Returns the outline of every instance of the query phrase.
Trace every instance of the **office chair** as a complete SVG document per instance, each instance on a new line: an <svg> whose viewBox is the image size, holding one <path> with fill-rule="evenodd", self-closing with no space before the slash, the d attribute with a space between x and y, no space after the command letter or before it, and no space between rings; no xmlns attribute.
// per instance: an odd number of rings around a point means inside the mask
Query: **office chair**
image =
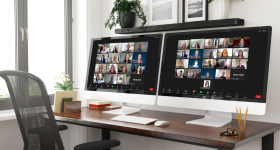
<svg viewBox="0 0 280 150"><path fill-rule="evenodd" d="M45 86L42 80L34 75L25 72L17 71L0 71L0 75L6 82L10 95L17 119L24 143L24 147L23 150L64 150L63 144L60 136L59 131L66 130L68 126L62 125L57 126L55 120L49 97L46 90ZM116 140L107 140L103 141L99 141L86 143L75 146L74 150L97 150L106 149L120 145L120 142Z"/></svg>

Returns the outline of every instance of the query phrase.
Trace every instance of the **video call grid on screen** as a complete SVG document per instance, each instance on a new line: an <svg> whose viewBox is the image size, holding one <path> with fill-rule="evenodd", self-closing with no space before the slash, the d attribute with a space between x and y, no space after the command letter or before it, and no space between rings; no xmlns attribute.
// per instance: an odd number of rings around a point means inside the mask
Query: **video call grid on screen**
<svg viewBox="0 0 280 150"><path fill-rule="evenodd" d="M246 77L234 77L238 70L248 70L249 47L250 37L231 37L229 38L206 38L194 39L178 40L177 56L175 70L175 78L203 79L228 80L246 80ZM209 87L209 85L206 86Z"/></svg>
<svg viewBox="0 0 280 150"><path fill-rule="evenodd" d="M142 42L122 42L116 43L98 44L96 62L93 79L93 83L102 84L111 84L130 85L131 83L130 79L132 74L138 75L140 79L144 78L139 76L144 76L145 72L147 55L148 51L148 41L144 41Z"/></svg>
<svg viewBox="0 0 280 150"><path fill-rule="evenodd" d="M246 101L266 103L267 83L270 51L271 33L272 27L253 27L251 28L241 28L220 30L202 31L198 31L182 33L169 33L165 35L165 40L163 52L163 58L161 76L159 87L160 89L158 94L162 96L179 96L188 97L194 95L193 91L197 91L205 93L209 92L210 94L219 93L218 95L214 95L213 99L221 100L223 94L232 94L236 99L235 95L238 94L241 98L239 96L239 101ZM228 56L221 56L225 48L227 50L232 49ZM243 49L243 57L238 58L238 52ZM201 51L195 55L195 50L203 50L201 55ZM261 96L261 99L255 97L256 95ZM243 61L239 67L239 60ZM193 38L196 42L191 42ZM184 62L180 60L184 58ZM212 73L210 70L216 71ZM184 91L188 91L187 95Z"/></svg>

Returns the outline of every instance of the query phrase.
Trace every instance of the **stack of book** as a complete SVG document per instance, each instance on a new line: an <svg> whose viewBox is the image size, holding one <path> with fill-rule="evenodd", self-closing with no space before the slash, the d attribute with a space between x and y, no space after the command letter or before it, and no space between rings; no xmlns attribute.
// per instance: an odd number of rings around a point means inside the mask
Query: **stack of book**
<svg viewBox="0 0 280 150"><path fill-rule="evenodd" d="M100 109L104 109L106 106L110 106L110 104L111 106L110 101L104 101L98 100L100 101L95 100L97 101L92 101L89 103L89 107L91 108Z"/></svg>

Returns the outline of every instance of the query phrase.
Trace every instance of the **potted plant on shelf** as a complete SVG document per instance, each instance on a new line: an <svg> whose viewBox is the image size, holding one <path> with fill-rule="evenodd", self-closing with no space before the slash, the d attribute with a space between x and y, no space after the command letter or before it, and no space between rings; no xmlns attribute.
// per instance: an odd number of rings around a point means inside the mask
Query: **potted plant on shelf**
<svg viewBox="0 0 280 150"><path fill-rule="evenodd" d="M114 2L114 6L109 16L109 18L105 23L105 27L109 27L111 31L111 29L118 24L123 28L129 28L134 26L135 20L135 14L141 19L143 20L142 25L143 26L145 25L147 21L142 8L141 9L140 2L142 1L138 0L131 1L125 0L117 0ZM133 11L135 12L132 12Z"/></svg>

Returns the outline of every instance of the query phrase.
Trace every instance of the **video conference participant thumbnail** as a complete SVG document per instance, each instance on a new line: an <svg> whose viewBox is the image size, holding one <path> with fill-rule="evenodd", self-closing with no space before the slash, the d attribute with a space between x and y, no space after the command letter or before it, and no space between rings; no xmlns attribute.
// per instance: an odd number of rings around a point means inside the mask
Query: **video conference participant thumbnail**
<svg viewBox="0 0 280 150"><path fill-rule="evenodd" d="M215 79L226 80L230 80L231 70L220 69L216 69L216 72Z"/></svg>
<svg viewBox="0 0 280 150"><path fill-rule="evenodd" d="M204 49L209 48L217 48L218 44L218 40L220 39L217 38L213 38L209 39L205 39L204 44Z"/></svg>
<svg viewBox="0 0 280 150"><path fill-rule="evenodd" d="M231 72L231 80L246 80L247 76L247 70L245 69L241 70L243 69L232 69Z"/></svg>
<svg viewBox="0 0 280 150"><path fill-rule="evenodd" d="M231 63L232 59L217 59L216 62L216 69L231 69L232 67L232 63L231 65L232 61Z"/></svg>
<svg viewBox="0 0 280 150"><path fill-rule="evenodd" d="M143 85L144 81L144 75L132 74L130 76L130 85Z"/></svg>
<svg viewBox="0 0 280 150"><path fill-rule="evenodd" d="M175 69L175 78L187 78L187 73L188 69Z"/></svg>
<svg viewBox="0 0 280 150"><path fill-rule="evenodd" d="M232 59L232 69L247 69L247 67L248 59Z"/></svg>
<svg viewBox="0 0 280 150"><path fill-rule="evenodd" d="M122 43L110 43L109 53L120 53L121 51Z"/></svg>
<svg viewBox="0 0 280 150"><path fill-rule="evenodd" d="M132 63L133 53L122 53L120 54L119 55L119 63Z"/></svg>
<svg viewBox="0 0 280 150"><path fill-rule="evenodd" d="M232 48L225 48L221 49L218 49L217 56L217 58L232 58Z"/></svg>
<svg viewBox="0 0 280 150"><path fill-rule="evenodd" d="M178 50L185 50L190 49L190 40L179 40L178 43Z"/></svg>
<svg viewBox="0 0 280 150"><path fill-rule="evenodd" d="M188 66L189 60L187 59L176 59L176 68L188 68Z"/></svg>
<svg viewBox="0 0 280 150"><path fill-rule="evenodd" d="M189 54L190 50L177 50L177 58L188 59L189 58Z"/></svg>
<svg viewBox="0 0 280 150"><path fill-rule="evenodd" d="M131 74L131 68L132 64L119 64L118 69L118 74Z"/></svg>
<svg viewBox="0 0 280 150"><path fill-rule="evenodd" d="M148 50L148 42L147 41L145 42L135 42L135 52L147 52Z"/></svg>
<svg viewBox="0 0 280 150"><path fill-rule="evenodd" d="M104 82L104 74L97 74L99 73L95 74L94 75L93 83L103 84Z"/></svg>
<svg viewBox="0 0 280 150"><path fill-rule="evenodd" d="M119 58L119 54L117 53L109 53L109 62L107 63L119 63L119 60L118 62Z"/></svg>
<svg viewBox="0 0 280 150"><path fill-rule="evenodd" d="M97 53L101 54L101 53L105 54L103 53L109 53L109 44L98 44L98 48L99 47L97 51Z"/></svg>
<svg viewBox="0 0 280 150"><path fill-rule="evenodd" d="M240 59L244 58L248 58L249 48L234 48L233 51L233 58L242 58Z"/></svg>
<svg viewBox="0 0 280 150"><path fill-rule="evenodd" d="M249 47L249 45L250 37L234 37L234 46L232 47L239 47L240 48Z"/></svg>
<svg viewBox="0 0 280 150"><path fill-rule="evenodd" d="M118 64L107 64L106 68L108 69L106 69L107 73L112 74L117 74L118 72Z"/></svg>
<svg viewBox="0 0 280 150"><path fill-rule="evenodd" d="M106 73L106 64L96 64L95 69L95 73L101 73L99 74Z"/></svg>
<svg viewBox="0 0 280 150"><path fill-rule="evenodd" d="M132 64L132 74L145 74L145 66L146 68L145 64Z"/></svg>
<svg viewBox="0 0 280 150"><path fill-rule="evenodd" d="M108 60L109 54L97 54L96 63L108 63Z"/></svg>
<svg viewBox="0 0 280 150"><path fill-rule="evenodd" d="M188 58L193 59L202 59L203 57L203 49L198 49L194 50L190 50L190 57Z"/></svg>
<svg viewBox="0 0 280 150"><path fill-rule="evenodd" d="M210 89L211 81L212 80L204 80L204 88L206 88Z"/></svg>
<svg viewBox="0 0 280 150"><path fill-rule="evenodd" d="M105 77L105 84L116 84L117 78L117 74L106 74Z"/></svg>
<svg viewBox="0 0 280 150"><path fill-rule="evenodd" d="M233 46L233 38L220 38L219 41L219 46L217 47L222 48L232 48Z"/></svg>
<svg viewBox="0 0 280 150"><path fill-rule="evenodd" d="M200 89L213 89L214 87L214 80L201 80L200 85Z"/></svg>
<svg viewBox="0 0 280 150"><path fill-rule="evenodd" d="M196 79L200 79L201 75L201 69L188 69L188 76L186 77Z"/></svg>
<svg viewBox="0 0 280 150"><path fill-rule="evenodd" d="M217 58L217 49L204 49L203 52L203 58Z"/></svg>
<svg viewBox="0 0 280 150"><path fill-rule="evenodd" d="M147 53L134 53L133 56L133 63L146 63Z"/></svg>
<svg viewBox="0 0 280 150"><path fill-rule="evenodd" d="M202 63L202 59L191 59L189 60L189 64L188 68L201 68Z"/></svg>
<svg viewBox="0 0 280 150"><path fill-rule="evenodd" d="M203 59L202 62L202 68L205 69L214 69L214 68L216 65L216 59Z"/></svg>
<svg viewBox="0 0 280 150"><path fill-rule="evenodd" d="M130 75L128 74L118 74L117 79L117 84L128 85L130 84Z"/></svg>
<svg viewBox="0 0 280 150"><path fill-rule="evenodd" d="M122 48L121 53L130 53L134 52L134 42L130 42L128 43L122 43Z"/></svg>
<svg viewBox="0 0 280 150"><path fill-rule="evenodd" d="M215 79L215 69L202 69L201 72L201 79Z"/></svg>
<svg viewBox="0 0 280 150"><path fill-rule="evenodd" d="M203 49L204 47L204 39L191 39L190 44L190 48L193 49Z"/></svg>

